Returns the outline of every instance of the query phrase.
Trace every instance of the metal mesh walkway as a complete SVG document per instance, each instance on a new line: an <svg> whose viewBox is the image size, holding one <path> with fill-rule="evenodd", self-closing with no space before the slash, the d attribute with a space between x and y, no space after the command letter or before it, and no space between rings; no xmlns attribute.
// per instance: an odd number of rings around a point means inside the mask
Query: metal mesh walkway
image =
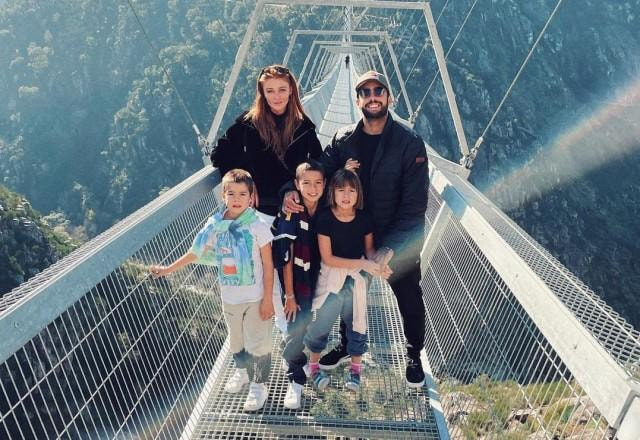
<svg viewBox="0 0 640 440"><path fill-rule="evenodd" d="M340 128L358 121L360 118L358 110L355 104L355 96L352 85L353 81L351 69L345 67L344 63L340 62L336 67L338 69L336 82L327 109L318 125L318 138L322 146L328 145L336 131ZM318 88L323 87L324 83L321 83ZM318 93L316 90L310 93Z"/></svg>
<svg viewBox="0 0 640 440"><path fill-rule="evenodd" d="M323 146L329 144L333 136L338 129L359 120L359 115L354 101L353 84L351 70L345 67L343 63L338 63L339 71L337 81L328 108L320 125L318 131L318 138Z"/></svg>
<svg viewBox="0 0 640 440"><path fill-rule="evenodd" d="M247 388L237 394L228 394L223 391L224 384L233 372L232 358L230 352L221 353L219 359L223 359L223 367L214 382L197 424L188 437L195 439L230 438L328 438L342 437L375 438L415 438L438 439L437 429L426 390L412 390L405 385L404 374L404 340L401 323L394 296L387 283L375 282L368 296L368 317L370 352L364 359L362 390L356 394L345 389L343 378L346 371L341 366L331 372L331 385L324 391L319 393L308 384L303 391L303 407L295 411L284 408L283 401L287 386L286 374L281 367L280 346L280 336L274 331L273 354L273 367L269 381L269 396L264 409L254 414L244 412L242 408ZM332 336L336 339L337 325Z"/></svg>

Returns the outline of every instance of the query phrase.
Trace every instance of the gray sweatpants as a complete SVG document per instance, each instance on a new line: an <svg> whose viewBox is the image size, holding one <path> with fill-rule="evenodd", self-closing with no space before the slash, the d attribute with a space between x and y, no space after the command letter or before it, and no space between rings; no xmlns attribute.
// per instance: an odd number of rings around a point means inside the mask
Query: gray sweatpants
<svg viewBox="0 0 640 440"><path fill-rule="evenodd" d="M233 304L223 303L223 310L229 333L230 347L237 368L247 368L250 380L257 383L263 383L267 381L270 372L271 364L272 329L272 319L262 320L260 316L259 311L261 301L251 303Z"/></svg>

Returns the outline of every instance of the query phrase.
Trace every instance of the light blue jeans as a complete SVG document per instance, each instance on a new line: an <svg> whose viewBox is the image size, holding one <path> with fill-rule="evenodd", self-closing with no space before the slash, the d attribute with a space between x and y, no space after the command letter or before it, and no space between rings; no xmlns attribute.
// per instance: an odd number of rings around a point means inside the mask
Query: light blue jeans
<svg viewBox="0 0 640 440"><path fill-rule="evenodd" d="M338 317L342 315L342 320L346 324L347 338L348 343L346 349L348 354L354 356L358 356L367 352L367 335L355 332L352 325L353 319L353 291L354 281L352 277L347 277L343 286L338 293L330 293L320 308L314 312L312 321L309 325L304 340L304 344L311 352L320 353L325 349L328 343L328 337L331 330Z"/></svg>

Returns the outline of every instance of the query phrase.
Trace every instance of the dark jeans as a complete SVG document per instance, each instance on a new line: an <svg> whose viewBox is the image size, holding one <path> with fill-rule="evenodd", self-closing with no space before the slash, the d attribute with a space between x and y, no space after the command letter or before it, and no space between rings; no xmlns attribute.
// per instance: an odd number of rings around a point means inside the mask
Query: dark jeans
<svg viewBox="0 0 640 440"><path fill-rule="evenodd" d="M425 332L425 307L421 289L419 284L421 278L420 263L418 262L412 265L410 269L405 271L399 276L392 276L389 282L396 298L403 323L403 328L406 341L407 355L413 358L419 357L420 351L424 348ZM341 319L340 326L341 343L343 347L347 347L347 340L345 323Z"/></svg>
<svg viewBox="0 0 640 440"><path fill-rule="evenodd" d="M367 351L367 335L356 332L353 328L353 296L354 280L348 275L339 293L329 293L321 307L314 312L315 316L308 328L304 339L304 343L311 352L320 353L326 348L330 332L338 317L342 316L341 324L345 323L345 332L348 342L345 346L348 354L355 356L359 356L363 354Z"/></svg>
<svg viewBox="0 0 640 440"><path fill-rule="evenodd" d="M288 362L288 368L287 375L290 382L295 382L302 385L306 384L306 375L303 368L307 361L307 356L303 353L304 348L303 339L312 317L312 312L309 310L301 310L296 315L295 321L291 321L287 322L287 334L285 338L285 346L282 355L284 359Z"/></svg>

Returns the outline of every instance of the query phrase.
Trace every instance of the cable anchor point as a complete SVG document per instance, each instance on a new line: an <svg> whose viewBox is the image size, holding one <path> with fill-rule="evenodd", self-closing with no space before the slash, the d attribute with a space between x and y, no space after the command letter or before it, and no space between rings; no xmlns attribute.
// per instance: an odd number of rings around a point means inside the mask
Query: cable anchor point
<svg viewBox="0 0 640 440"><path fill-rule="evenodd" d="M209 157L209 156L211 152L211 147L206 137L203 136L198 128L195 123L191 125L197 137L197 142L204 156Z"/></svg>
<svg viewBox="0 0 640 440"><path fill-rule="evenodd" d="M474 146L469 153L465 155L461 158L460 163L463 166L467 169L471 170L473 166L478 153L480 147L484 140L484 139L481 135L477 140Z"/></svg>
<svg viewBox="0 0 640 440"><path fill-rule="evenodd" d="M421 109L421 106L419 105L408 118L408 122L412 125L414 125L418 115Z"/></svg>

